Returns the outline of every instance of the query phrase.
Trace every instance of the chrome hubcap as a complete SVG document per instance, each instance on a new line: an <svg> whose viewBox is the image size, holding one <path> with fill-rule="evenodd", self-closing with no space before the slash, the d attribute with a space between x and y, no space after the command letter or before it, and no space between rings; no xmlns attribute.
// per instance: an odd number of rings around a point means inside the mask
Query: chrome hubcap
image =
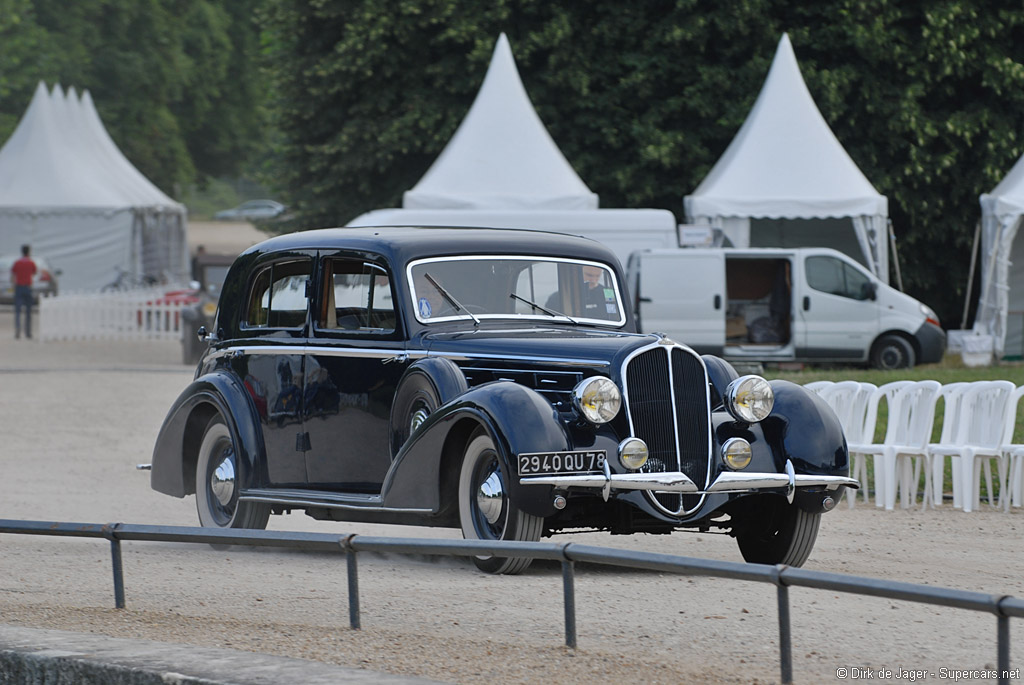
<svg viewBox="0 0 1024 685"><path fill-rule="evenodd" d="M409 434L412 435L425 421L429 415L429 411L424 408L417 409L412 415L410 422Z"/></svg>
<svg viewBox="0 0 1024 685"><path fill-rule="evenodd" d="M480 485L477 494L477 506L489 524L494 524L500 519L504 497L502 482L497 471L493 471Z"/></svg>
<svg viewBox="0 0 1024 685"><path fill-rule="evenodd" d="M210 480L210 490L221 505L226 507L231 503L235 490L236 476L233 461L228 453L217 466L211 475Z"/></svg>

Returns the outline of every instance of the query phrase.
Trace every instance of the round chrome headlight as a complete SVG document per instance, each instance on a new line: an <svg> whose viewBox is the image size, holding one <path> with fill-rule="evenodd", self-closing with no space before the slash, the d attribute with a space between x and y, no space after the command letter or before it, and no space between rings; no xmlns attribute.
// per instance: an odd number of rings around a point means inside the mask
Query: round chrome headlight
<svg viewBox="0 0 1024 685"><path fill-rule="evenodd" d="M639 470L646 462L649 455L648 447L644 441L638 438L631 437L624 440L620 443L618 449L620 461L624 467L633 470Z"/></svg>
<svg viewBox="0 0 1024 685"><path fill-rule="evenodd" d="M726 407L730 414L738 420L749 423L761 421L769 415L772 410L774 402L774 394L769 382L760 376L752 375L746 375L733 380L726 389Z"/></svg>
<svg viewBox="0 0 1024 685"><path fill-rule="evenodd" d="M752 457L752 451L751 446L748 441L742 438L729 438L724 444L722 448L724 461L729 468L735 470L740 470L745 468L750 464Z"/></svg>
<svg viewBox="0 0 1024 685"><path fill-rule="evenodd" d="M621 406L621 394L617 386L609 378L601 376L594 376L579 382L573 392L573 402L575 407L585 419L595 424L605 424L616 416Z"/></svg>

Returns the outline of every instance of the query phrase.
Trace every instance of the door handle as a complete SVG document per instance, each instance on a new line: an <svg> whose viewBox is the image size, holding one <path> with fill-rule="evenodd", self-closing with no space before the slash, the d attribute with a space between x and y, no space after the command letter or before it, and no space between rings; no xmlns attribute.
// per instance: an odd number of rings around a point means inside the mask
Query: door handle
<svg viewBox="0 0 1024 685"><path fill-rule="evenodd" d="M805 311L809 311L810 307L810 300L809 296L804 296L803 301L803 310Z"/></svg>
<svg viewBox="0 0 1024 685"><path fill-rule="evenodd" d="M713 302L713 306L715 310L719 310L721 307L721 295L717 293L714 297Z"/></svg>
<svg viewBox="0 0 1024 685"><path fill-rule="evenodd" d="M392 357L386 358L382 360L382 364L388 364L394 362L405 362L409 357L409 353L403 352Z"/></svg>

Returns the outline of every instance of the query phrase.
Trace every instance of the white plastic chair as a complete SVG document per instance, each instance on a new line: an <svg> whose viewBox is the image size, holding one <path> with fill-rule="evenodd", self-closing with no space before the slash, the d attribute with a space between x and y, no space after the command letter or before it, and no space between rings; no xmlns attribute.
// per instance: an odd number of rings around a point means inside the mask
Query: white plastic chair
<svg viewBox="0 0 1024 685"><path fill-rule="evenodd" d="M932 447L932 454L958 457L959 464L952 467L960 470L959 482L954 478L954 506L960 505L966 513L978 507L980 495L980 477L984 471L988 488L988 499L991 506L995 506L992 483L991 460L996 458L1002 497L1006 497L1007 470L1008 460L1005 456L1003 444L1008 400L1016 388L1010 381L983 381L969 384L968 388L961 396L958 425L953 444ZM982 470L977 470L977 463L981 459Z"/></svg>
<svg viewBox="0 0 1024 685"><path fill-rule="evenodd" d="M850 457L850 477L855 478L861 484L860 491L866 504L869 500L869 481L866 455L858 450L859 446L872 443L877 421L878 398L871 404L879 388L873 383L862 382L857 384L857 391L850 405L848 422L843 425ZM847 489L847 498L850 509L854 507L858 490Z"/></svg>
<svg viewBox="0 0 1024 685"><path fill-rule="evenodd" d="M808 390L814 392L819 395L821 395L823 390L831 387L834 383L833 381L825 380L815 381L804 384L803 387Z"/></svg>
<svg viewBox="0 0 1024 685"><path fill-rule="evenodd" d="M1002 444L1002 451L1004 456L1008 461L1008 482L1004 484L1011 496L1004 499L1004 509L1008 510L1012 500L1012 506L1021 507L1024 496L1024 444L1013 442L1017 411L1020 399L1024 393L1024 386L1018 386L1009 396L1004 417L1004 430Z"/></svg>
<svg viewBox="0 0 1024 685"><path fill-rule="evenodd" d="M885 494L887 486L884 470L881 466L881 458L886 444L895 442L899 432L897 428L898 424L894 412L895 398L899 392L913 381L904 380L887 383L876 388L868 398L864 412L864 421L859 441L848 440L848 449L855 463L854 469L862 469L866 478L866 462L869 457L874 460L875 505L881 507L885 505ZM885 435L882 443L874 443L874 436L880 404L884 399L888 410ZM866 482L862 481L862 489L866 489Z"/></svg>
<svg viewBox="0 0 1024 685"><path fill-rule="evenodd" d="M962 395L973 384L966 382L957 382L942 385L938 396L943 402L943 422L939 442L929 444L928 450L931 472L931 493L925 492L925 502L930 494L935 507L941 506L944 493L945 453L939 453L940 449L960 444L957 432L960 426L960 411ZM951 487L954 493L954 506L958 507L962 506L958 499L960 492L958 484L960 475L959 457L952 455L953 466L951 470L952 478Z"/></svg>

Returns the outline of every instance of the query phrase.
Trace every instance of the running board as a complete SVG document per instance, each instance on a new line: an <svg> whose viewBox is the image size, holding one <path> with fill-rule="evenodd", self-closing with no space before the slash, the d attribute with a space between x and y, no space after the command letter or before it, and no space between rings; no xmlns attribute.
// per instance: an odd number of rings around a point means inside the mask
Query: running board
<svg viewBox="0 0 1024 685"><path fill-rule="evenodd" d="M246 489L239 494L239 501L261 502L291 508L320 507L335 509L420 514L433 514L431 509L384 507L381 495L361 494L345 494L315 490L293 489Z"/></svg>

